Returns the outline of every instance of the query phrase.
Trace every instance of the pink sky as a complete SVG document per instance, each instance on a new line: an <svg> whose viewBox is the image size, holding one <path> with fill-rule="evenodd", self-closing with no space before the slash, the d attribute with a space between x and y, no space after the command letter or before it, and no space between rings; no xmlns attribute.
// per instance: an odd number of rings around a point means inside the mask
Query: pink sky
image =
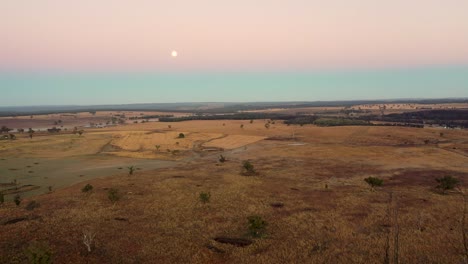
<svg viewBox="0 0 468 264"><path fill-rule="evenodd" d="M231 69L235 70L264 69L272 70L347 67L372 67L450 64L468 64L468 1L464 0L308 0L238 0L234 1L212 0L73 0L2 0L0 4L0 69L131 70L170 70ZM175 59L170 57L171 50L177 50L180 56Z"/></svg>

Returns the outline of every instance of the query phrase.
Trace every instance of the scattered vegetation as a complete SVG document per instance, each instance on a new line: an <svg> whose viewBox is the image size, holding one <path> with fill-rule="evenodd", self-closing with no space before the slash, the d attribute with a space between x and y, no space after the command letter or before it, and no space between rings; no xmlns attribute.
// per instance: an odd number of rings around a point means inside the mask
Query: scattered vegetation
<svg viewBox="0 0 468 264"><path fill-rule="evenodd" d="M363 180L373 189L376 187L382 186L384 181L382 179L375 177L369 177Z"/></svg>
<svg viewBox="0 0 468 264"><path fill-rule="evenodd" d="M248 176L252 176L257 174L257 171L255 169L253 164L249 161L244 161L243 164L243 175Z"/></svg>
<svg viewBox="0 0 468 264"><path fill-rule="evenodd" d="M26 254L30 263L33 264L48 264L52 263L52 252L47 244L39 242L32 242L26 250Z"/></svg>
<svg viewBox="0 0 468 264"><path fill-rule="evenodd" d="M208 203L210 201L211 195L209 192L201 192L199 195L199 200L203 203Z"/></svg>
<svg viewBox="0 0 468 264"><path fill-rule="evenodd" d="M220 155L219 160L219 162L223 163L227 161L227 159L222 155Z"/></svg>
<svg viewBox="0 0 468 264"><path fill-rule="evenodd" d="M21 204L22 200L19 194L15 195L14 200L14 204L15 202L16 206L19 206Z"/></svg>
<svg viewBox="0 0 468 264"><path fill-rule="evenodd" d="M248 226L249 234L254 237L261 237L264 235L266 228L268 224L262 217L258 216L249 216L248 219Z"/></svg>
<svg viewBox="0 0 468 264"><path fill-rule="evenodd" d="M315 125L324 127L333 126L360 126L364 125L365 126L370 124L367 121L354 119L336 118L318 118L314 123Z"/></svg>
<svg viewBox="0 0 468 264"><path fill-rule="evenodd" d="M26 206L25 209L29 211L31 211L41 206L40 205L38 202L37 202L33 200L34 201L29 202Z"/></svg>
<svg viewBox="0 0 468 264"><path fill-rule="evenodd" d="M96 233L90 231L87 231L83 232L83 244L85 245L88 252L89 254L92 250L92 247L94 239L96 235Z"/></svg>
<svg viewBox="0 0 468 264"><path fill-rule="evenodd" d="M135 167L134 166L130 166L129 168L128 166L129 175L133 175L135 170Z"/></svg>
<svg viewBox="0 0 468 264"><path fill-rule="evenodd" d="M155 145L156 150L159 152L161 147L161 145Z"/></svg>
<svg viewBox="0 0 468 264"><path fill-rule="evenodd" d="M108 194L108 198L111 202L116 203L119 199L120 201L121 195L118 189L112 188L110 190L109 188Z"/></svg>
<svg viewBox="0 0 468 264"><path fill-rule="evenodd" d="M92 191L94 187L90 184L86 184L82 189L82 192L87 193Z"/></svg>
<svg viewBox="0 0 468 264"><path fill-rule="evenodd" d="M443 194L446 194L448 190L452 190L457 186L459 185L459 181L458 179L451 176L444 176L444 177L436 179L437 183L439 183L436 187L436 188L441 190Z"/></svg>
<svg viewBox="0 0 468 264"><path fill-rule="evenodd" d="M184 133L180 133L178 137L179 138L185 138L185 134Z"/></svg>

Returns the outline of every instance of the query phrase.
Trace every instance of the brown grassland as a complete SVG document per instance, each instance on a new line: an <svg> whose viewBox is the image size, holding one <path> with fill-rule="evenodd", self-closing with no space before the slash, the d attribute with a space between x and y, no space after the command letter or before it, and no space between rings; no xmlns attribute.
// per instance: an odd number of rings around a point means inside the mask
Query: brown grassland
<svg viewBox="0 0 468 264"><path fill-rule="evenodd" d="M54 135L38 133L32 140L21 134L16 141L0 141L0 167L6 168L10 159L25 159L30 161L36 158L60 159L84 157L91 159L124 157L142 159L176 161L175 165L157 169L141 169L129 175L125 168L133 164L118 164L126 170L88 179L38 196L24 197L20 205L16 206L9 195L0 208L0 263L28 263L27 249L37 240L50 250L54 263L468 263L468 242L465 236L468 224L465 220L466 206L464 195L468 173L468 132L464 130L446 130L393 127L343 127L287 126L278 121L267 130L264 120L246 121L218 121L193 121L174 123L154 122L88 130L81 136L68 133ZM461 180L459 188L443 195L435 190L436 177L453 176ZM252 237L249 233L247 217L260 215L268 224L262 237ZM245 246L219 243L219 237L247 239L252 244ZM242 163L247 159L254 165L257 175L242 176ZM383 186L371 189L363 179L371 176L384 179ZM83 232L95 234L90 253L83 242ZM120 195L119 201L111 202L108 196L109 189L117 189ZM203 192L210 193L210 202L202 203L199 196ZM95 188L86 194L80 189L89 183ZM32 209L27 206L32 200L41 205ZM223 163L218 161L220 153L228 159ZM181 132L185 138L177 138Z"/></svg>

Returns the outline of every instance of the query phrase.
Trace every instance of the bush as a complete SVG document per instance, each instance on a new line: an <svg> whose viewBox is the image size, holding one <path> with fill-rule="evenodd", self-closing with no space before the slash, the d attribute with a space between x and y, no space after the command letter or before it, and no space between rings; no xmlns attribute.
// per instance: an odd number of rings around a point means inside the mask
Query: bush
<svg viewBox="0 0 468 264"><path fill-rule="evenodd" d="M268 224L268 223L259 216L252 216L248 217L248 225L249 233L254 237L260 237L263 235Z"/></svg>
<svg viewBox="0 0 468 264"><path fill-rule="evenodd" d="M36 242L32 242L29 246L26 251L29 261L29 263L36 264L47 264L52 263L52 253L48 245L42 243Z"/></svg>
<svg viewBox="0 0 468 264"><path fill-rule="evenodd" d="M108 192L108 199L112 202L114 203L118 201L121 197L120 193L117 189L111 188Z"/></svg>
<svg viewBox="0 0 468 264"><path fill-rule="evenodd" d="M87 184L82 188L82 192L86 193L91 191L93 190L93 186L91 184Z"/></svg>
<svg viewBox="0 0 468 264"><path fill-rule="evenodd" d="M208 203L210 201L211 195L208 191L208 193L204 192L202 192L199 194L199 198L202 203Z"/></svg>
<svg viewBox="0 0 468 264"><path fill-rule="evenodd" d="M35 201L32 201L28 203L25 208L27 209L25 210L31 211L35 209L36 208L40 207L40 204L39 203Z"/></svg>
<svg viewBox="0 0 468 264"><path fill-rule="evenodd" d="M256 172L254 167L251 163L250 161L244 161L243 164L243 174L248 176L257 174L257 172Z"/></svg>
<svg viewBox="0 0 468 264"><path fill-rule="evenodd" d="M219 162L223 163L227 161L227 159L222 155L220 155L219 160Z"/></svg>
<svg viewBox="0 0 468 264"><path fill-rule="evenodd" d="M18 206L20 205L22 200L21 199L20 195L16 195L14 198L14 201L17 207Z"/></svg>
<svg viewBox="0 0 468 264"><path fill-rule="evenodd" d="M375 177L369 177L365 179L366 184L367 183L373 188L377 186L382 186L383 184L383 180L379 178Z"/></svg>
<svg viewBox="0 0 468 264"><path fill-rule="evenodd" d="M178 137L179 138L185 138L185 134L184 133L180 133Z"/></svg>
<svg viewBox="0 0 468 264"><path fill-rule="evenodd" d="M459 181L458 179L451 176L445 176L442 178L437 178L436 181L440 184L435 188L441 189L444 194L446 193L446 191L454 189L459 183Z"/></svg>
<svg viewBox="0 0 468 264"><path fill-rule="evenodd" d="M129 175L133 175L134 171L135 171L135 167L134 166L130 166L129 168L128 166L129 174Z"/></svg>

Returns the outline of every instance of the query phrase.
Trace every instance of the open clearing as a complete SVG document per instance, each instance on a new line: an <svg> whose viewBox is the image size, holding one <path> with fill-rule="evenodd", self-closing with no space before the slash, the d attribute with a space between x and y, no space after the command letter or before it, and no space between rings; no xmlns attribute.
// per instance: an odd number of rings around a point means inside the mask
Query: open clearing
<svg viewBox="0 0 468 264"><path fill-rule="evenodd" d="M86 130L82 136L71 134L39 134L31 140L25 135L13 141L0 141L1 189L10 189L9 181L16 178L23 185L41 185L40 189L21 193L24 199L19 207L9 201L0 206L0 263L21 263L27 260L24 250L35 240L45 242L51 250L55 263L463 263L468 258L463 235L468 225L464 219L464 197L457 190L444 195L435 192L436 178L450 175L462 180L461 190L465 190L468 174L468 132L464 130L442 130L393 127L343 127L287 126L278 122L267 129L264 120L246 121L224 120L134 124L108 128ZM268 222L264 237L252 238L248 233L247 216L258 215ZM259 174L254 176L241 176L242 163L249 159ZM384 185L373 190L363 181L368 176L383 178ZM83 232L90 231L96 234L90 254L83 243ZM122 197L114 205L107 197L110 188L116 188ZM201 192L211 193L210 202L204 204L198 199ZM33 200L41 205L33 210L27 210L26 205ZM88 183L95 187L89 194L80 190ZM139 169L130 177L126 168L132 165ZM58 188L49 193L46 186L55 184ZM220 153L228 159L225 163L218 162ZM32 197L28 195L44 192L48 193ZM202 151L205 147L217 151ZM185 138L177 138L183 132Z"/></svg>

